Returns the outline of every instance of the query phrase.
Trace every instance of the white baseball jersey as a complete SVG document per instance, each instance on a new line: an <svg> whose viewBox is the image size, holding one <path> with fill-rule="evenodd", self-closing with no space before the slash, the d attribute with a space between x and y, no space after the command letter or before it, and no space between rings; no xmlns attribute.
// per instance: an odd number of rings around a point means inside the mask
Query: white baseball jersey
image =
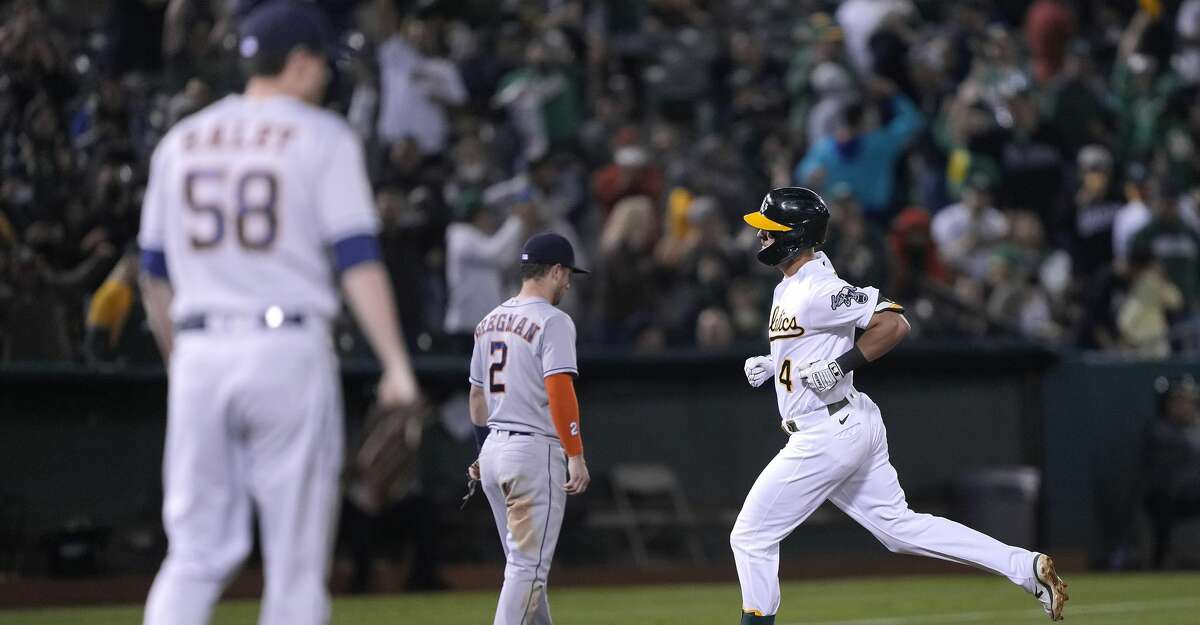
<svg viewBox="0 0 1200 625"><path fill-rule="evenodd" d="M269 306L331 318L337 313L338 301L327 251L330 246L358 235L375 235L378 225L361 145L349 125L333 113L287 97L253 98L233 94L177 124L161 141L152 159L150 181L144 202L139 243L142 249L164 252L174 292L171 316L176 320L188 315L221 312L259 314Z"/></svg>
<svg viewBox="0 0 1200 625"><path fill-rule="evenodd" d="M169 279L174 291L171 314L176 323L192 316L268 321L263 314L274 307L304 318L302 323L273 327L258 323L218 323L178 328L170 357L163 514L170 549L148 597L144 625L205 625L225 583L242 563L253 545L252 523L256 510L266 576L260 620L261 625L326 625L331 610L327 582L338 506L343 444L342 401L337 360L324 322L338 311L333 272L377 257L376 220L361 147L348 125L330 113L285 96L257 99L231 95L176 125L159 143L152 160L139 237L146 273Z"/></svg>
<svg viewBox="0 0 1200 625"><path fill-rule="evenodd" d="M886 432L879 407L865 394L855 391L851 372L826 393L816 394L797 374L814 361L834 359L853 347L856 328L865 329L876 311L903 309L880 296L876 287L857 288L840 279L826 255L818 253L792 276L785 277L775 289L769 332L780 416L793 422L785 445L756 479L735 522L730 539L741 587L743 612L758 615L777 615L781 601L778 577L780 543L828 499L873 534L891 551L921 555L969 564L1008 578L1031 594L1038 590L1034 570L1037 554L1008 545L952 521L927 514L917 514L910 509L889 456Z"/></svg>
<svg viewBox="0 0 1200 625"><path fill-rule="evenodd" d="M812 260L804 264L794 275L783 278L774 291L769 327L769 340L776 373L775 384L780 415L785 419L801 415L843 399L853 387L853 372L849 373L826 393L818 394L799 379L797 374L813 362L837 358L854 346L856 328L865 329L876 311L900 308L886 299L881 300L878 289L874 287L856 288L840 278L823 252L818 252Z"/></svg>
<svg viewBox="0 0 1200 625"><path fill-rule="evenodd" d="M488 425L497 429L537 433L557 440L558 435L550 416L544 378L560 373L578 374L576 358L576 329L569 316L542 298L512 298L498 306L479 323L475 332L475 344L470 367L470 383L484 390L489 412Z"/></svg>

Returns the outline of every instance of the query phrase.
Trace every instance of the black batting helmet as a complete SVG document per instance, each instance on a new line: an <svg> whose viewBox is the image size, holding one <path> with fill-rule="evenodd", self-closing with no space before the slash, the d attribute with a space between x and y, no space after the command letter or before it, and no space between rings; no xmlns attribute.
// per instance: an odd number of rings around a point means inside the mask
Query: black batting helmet
<svg viewBox="0 0 1200 625"><path fill-rule="evenodd" d="M759 261L770 266L776 266L793 259L804 250L821 245L825 241L830 212L822 198L814 191L801 187L782 187L770 191L764 198L758 211L744 215L744 221L754 228L770 232L774 239L773 243L759 251L757 257Z"/></svg>

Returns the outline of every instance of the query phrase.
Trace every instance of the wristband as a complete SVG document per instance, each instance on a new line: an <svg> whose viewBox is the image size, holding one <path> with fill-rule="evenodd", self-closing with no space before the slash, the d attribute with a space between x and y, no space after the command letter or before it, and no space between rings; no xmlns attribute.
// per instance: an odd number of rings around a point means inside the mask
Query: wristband
<svg viewBox="0 0 1200 625"><path fill-rule="evenodd" d="M857 345L834 360L844 374L853 371L854 369L866 364L869 362L863 354Z"/></svg>
<svg viewBox="0 0 1200 625"><path fill-rule="evenodd" d="M474 426L474 435L477 451L480 451L485 441L490 433L490 428L486 426Z"/></svg>

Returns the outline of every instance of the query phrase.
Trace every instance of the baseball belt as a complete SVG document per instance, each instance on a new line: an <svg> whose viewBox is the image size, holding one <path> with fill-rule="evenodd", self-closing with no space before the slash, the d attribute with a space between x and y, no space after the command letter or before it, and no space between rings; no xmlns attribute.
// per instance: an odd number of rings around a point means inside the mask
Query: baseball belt
<svg viewBox="0 0 1200 625"><path fill-rule="evenodd" d="M273 329L283 327L292 327L304 325L306 316L300 313L285 313L276 308L266 310L261 313L246 316L193 314L184 317L173 325L176 332L203 331L214 326L234 326L238 325L255 326L265 329Z"/></svg>
<svg viewBox="0 0 1200 625"><path fill-rule="evenodd" d="M824 408L831 416L849 405L849 397L827 405ZM787 433L796 433L802 430L797 424L795 419L786 419L781 424L781 428Z"/></svg>

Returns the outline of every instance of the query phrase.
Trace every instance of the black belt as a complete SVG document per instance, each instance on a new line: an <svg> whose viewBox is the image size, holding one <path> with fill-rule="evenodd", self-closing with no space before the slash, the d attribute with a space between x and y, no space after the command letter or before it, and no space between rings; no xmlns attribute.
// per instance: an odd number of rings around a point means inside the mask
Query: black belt
<svg viewBox="0 0 1200 625"><path fill-rule="evenodd" d="M274 329L287 326L291 327L304 325L305 315L301 313L284 313L280 316L265 311L255 316L257 322L263 329ZM173 325L176 332L195 331L202 331L210 327L208 316L202 314L188 315Z"/></svg>
<svg viewBox="0 0 1200 625"><path fill-rule="evenodd" d="M511 435L522 436L532 436L535 434L531 432L520 431L506 430L507 429L493 428L498 432L503 432Z"/></svg>
<svg viewBox="0 0 1200 625"><path fill-rule="evenodd" d="M846 407L849 403L849 399L848 397L825 406L825 408L831 416ZM784 430L790 433L795 433L800 431L793 419L788 419L783 422L783 426Z"/></svg>

